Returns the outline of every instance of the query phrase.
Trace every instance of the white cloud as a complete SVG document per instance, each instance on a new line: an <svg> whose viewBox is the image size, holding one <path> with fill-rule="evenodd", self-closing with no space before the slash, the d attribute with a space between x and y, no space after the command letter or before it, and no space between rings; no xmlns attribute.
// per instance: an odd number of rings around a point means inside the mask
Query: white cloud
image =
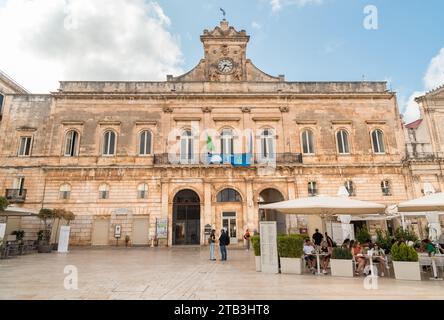
<svg viewBox="0 0 444 320"><path fill-rule="evenodd" d="M34 92L46 92L57 89L59 80L164 80L167 74L178 74L182 72L180 66L182 57L179 40L168 31L171 22L158 3L140 0L7 0L4 6L0 8L0 37L4 45L0 51L0 68L9 74L25 87Z"/></svg>
<svg viewBox="0 0 444 320"><path fill-rule="evenodd" d="M444 48L442 48L437 56L432 59L423 80L424 84L424 91L417 91L412 94L408 100L400 98L400 105L403 109L404 119L406 123L412 122L420 118L420 114L419 105L413 100L417 97L425 94L426 91L432 90L440 86L444 85Z"/></svg>
<svg viewBox="0 0 444 320"><path fill-rule="evenodd" d="M424 81L426 90L432 90L444 84L444 48L442 48L439 54L432 59L425 76Z"/></svg>
<svg viewBox="0 0 444 320"><path fill-rule="evenodd" d="M404 120L406 124L410 123L420 118L420 112L418 104L415 102L415 98L424 95L425 91L415 91L407 100L402 98L400 98L400 105L405 107L404 108L403 115L404 116Z"/></svg>
<svg viewBox="0 0 444 320"><path fill-rule="evenodd" d="M253 21L251 25L253 27L251 28L257 29L261 29L262 26L257 22L255 21Z"/></svg>
<svg viewBox="0 0 444 320"><path fill-rule="evenodd" d="M282 8L286 6L295 5L300 7L311 4L320 4L324 1L322 0L270 0L270 4L272 8L272 11L276 12L281 10Z"/></svg>

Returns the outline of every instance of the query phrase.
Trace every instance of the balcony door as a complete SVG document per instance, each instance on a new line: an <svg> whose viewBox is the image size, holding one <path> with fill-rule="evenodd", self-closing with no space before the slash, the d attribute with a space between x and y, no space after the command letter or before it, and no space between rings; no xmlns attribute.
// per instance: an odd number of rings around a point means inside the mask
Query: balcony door
<svg viewBox="0 0 444 320"><path fill-rule="evenodd" d="M181 164L192 164L194 161L194 143L193 139L192 132L191 130L187 130L182 133L180 140L181 138L180 151L180 160Z"/></svg>
<svg viewBox="0 0 444 320"><path fill-rule="evenodd" d="M24 187L25 179L24 177L19 177L15 179L14 178L13 187L13 188L18 196L20 197L23 196L24 191Z"/></svg>

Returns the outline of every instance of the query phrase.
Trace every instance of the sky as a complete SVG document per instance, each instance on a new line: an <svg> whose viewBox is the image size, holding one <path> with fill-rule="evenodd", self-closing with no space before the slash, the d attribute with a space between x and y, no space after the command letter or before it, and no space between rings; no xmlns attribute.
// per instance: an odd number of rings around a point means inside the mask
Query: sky
<svg viewBox="0 0 444 320"><path fill-rule="evenodd" d="M33 93L46 93L57 90L59 80L139 80L153 81L165 80L167 74L179 75L193 68L204 55L199 37L204 29L213 29L223 17L220 8L226 10L226 19L238 30L245 29L251 37L247 55L262 71L275 75L285 74L287 81L358 81L362 80L389 81L389 89L397 92L399 104L407 123L419 118L419 110L413 98L444 84L444 18L444 0L248 0L112 0L0 0L0 69Z"/></svg>

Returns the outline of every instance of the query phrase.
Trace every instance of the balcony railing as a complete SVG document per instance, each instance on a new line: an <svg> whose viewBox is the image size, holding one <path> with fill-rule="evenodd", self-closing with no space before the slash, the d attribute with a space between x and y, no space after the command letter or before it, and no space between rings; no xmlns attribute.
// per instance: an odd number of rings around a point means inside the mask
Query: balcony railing
<svg viewBox="0 0 444 320"><path fill-rule="evenodd" d="M442 152L408 152L407 155L407 159L410 160L439 160L444 159L444 153Z"/></svg>
<svg viewBox="0 0 444 320"><path fill-rule="evenodd" d="M20 203L25 202L27 193L27 190L25 189L6 189L6 199L11 203Z"/></svg>
<svg viewBox="0 0 444 320"><path fill-rule="evenodd" d="M290 153L279 153L266 156L259 154L213 154L195 154L183 156L172 154L158 154L154 156L154 164L157 165L223 165L242 166L263 165L302 164L302 154Z"/></svg>

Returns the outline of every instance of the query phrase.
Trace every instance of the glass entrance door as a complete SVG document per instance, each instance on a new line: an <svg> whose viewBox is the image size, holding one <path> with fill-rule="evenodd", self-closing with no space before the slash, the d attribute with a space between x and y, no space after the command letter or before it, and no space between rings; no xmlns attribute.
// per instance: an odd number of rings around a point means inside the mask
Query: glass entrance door
<svg viewBox="0 0 444 320"><path fill-rule="evenodd" d="M238 242L237 235L237 228L236 213L234 212L225 212L223 213L222 222L222 227L227 231L230 238L230 243L235 244L239 243Z"/></svg>

